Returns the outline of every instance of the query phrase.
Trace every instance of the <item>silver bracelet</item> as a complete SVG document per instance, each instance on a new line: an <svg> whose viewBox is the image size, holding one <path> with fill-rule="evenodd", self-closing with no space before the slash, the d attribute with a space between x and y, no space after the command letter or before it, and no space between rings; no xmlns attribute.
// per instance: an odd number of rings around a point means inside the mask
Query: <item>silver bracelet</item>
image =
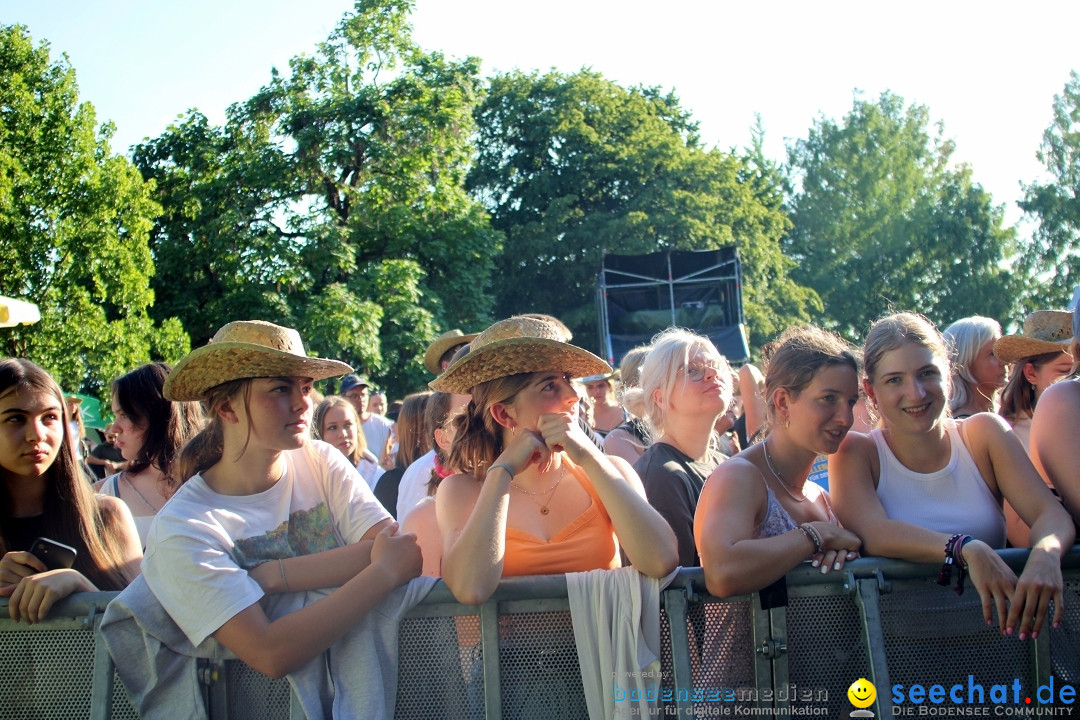
<svg viewBox="0 0 1080 720"><path fill-rule="evenodd" d="M824 552L823 543L821 537L816 528L814 528L809 522L798 525L797 529L803 532L812 543L814 546L814 554L819 554Z"/></svg>
<svg viewBox="0 0 1080 720"><path fill-rule="evenodd" d="M488 472L490 472L495 469L500 468L504 469L512 480L515 475L513 470L507 463L503 463L494 463L489 467Z"/></svg>
<svg viewBox="0 0 1080 720"><path fill-rule="evenodd" d="M284 586L285 592L291 592L289 585L287 580L286 573L283 563L283 559L279 557L278 561L279 569L282 581Z"/></svg>

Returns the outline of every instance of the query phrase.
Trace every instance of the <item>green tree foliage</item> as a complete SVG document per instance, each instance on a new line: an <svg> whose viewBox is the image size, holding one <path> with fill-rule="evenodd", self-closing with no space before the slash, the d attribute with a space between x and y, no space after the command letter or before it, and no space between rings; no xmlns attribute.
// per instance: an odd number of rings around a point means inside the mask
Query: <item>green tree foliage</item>
<svg viewBox="0 0 1080 720"><path fill-rule="evenodd" d="M1080 283L1080 74L1073 70L1061 96L1056 94L1053 105L1053 121L1044 133L1042 144L1037 156L1054 180L1046 184L1033 183L1025 187L1025 199L1019 204L1038 224L1032 240L1024 249L1021 264L1036 281L1029 285L1026 300L1027 310L1066 307L1076 286Z"/></svg>
<svg viewBox="0 0 1080 720"><path fill-rule="evenodd" d="M0 293L38 303L43 321L34 325L0 330L0 353L28 357L49 369L66 388L106 396L108 383L119 374L152 359L175 360L189 349L187 336L178 320L164 315L156 328L146 311L154 300L149 284L153 269L147 238L158 208L139 174L126 159L110 153L111 124L96 128L93 106L79 102L75 74L65 61L51 62L47 43L36 47L24 27L0 27L0 255L3 259Z"/></svg>
<svg viewBox="0 0 1080 720"><path fill-rule="evenodd" d="M161 274L155 286L162 311L191 319L192 338L198 345L227 320L261 318L298 327L311 352L339 358L381 379L395 395L412 391L431 378L422 367L422 351L442 326L480 327L490 318L490 302L484 291L499 244L483 208L466 193L463 178L472 155L473 109L480 91L477 60L451 61L436 53L424 53L411 42L407 0L366 0L358 3L314 56L294 57L287 77L277 73L255 96L230 108L225 126L217 129L196 111L136 151L136 163L147 177L156 180L163 212L154 231L153 250Z"/></svg>
<svg viewBox="0 0 1080 720"><path fill-rule="evenodd" d="M807 317L805 307L813 295L790 281L777 242L786 226L770 167L701 146L696 125L674 96L652 88L626 89L587 69L574 75L509 73L491 78L487 96L477 112L478 155L469 177L469 187L492 212L492 225L505 234L504 252L497 260L493 284L499 316L522 312L546 312L560 317L574 330L578 344L599 348L594 291L602 253L636 254L671 249L711 249L738 243L745 265L746 313L755 345L789 322Z"/></svg>
<svg viewBox="0 0 1080 720"><path fill-rule="evenodd" d="M819 321L860 342L873 320L893 309L919 311L941 325L975 313L1007 320L1014 316L1018 280L1004 267L1016 250L1015 229L1003 227L1003 211L972 178L969 167L951 165L953 143L943 138L941 124L931 127L926 106L905 106L903 99L886 91L875 103L856 98L851 112L839 123L821 117L808 135L789 148L789 170L795 192L790 200L793 228L784 242L789 255L799 264L792 275L818 292L824 305Z"/></svg>

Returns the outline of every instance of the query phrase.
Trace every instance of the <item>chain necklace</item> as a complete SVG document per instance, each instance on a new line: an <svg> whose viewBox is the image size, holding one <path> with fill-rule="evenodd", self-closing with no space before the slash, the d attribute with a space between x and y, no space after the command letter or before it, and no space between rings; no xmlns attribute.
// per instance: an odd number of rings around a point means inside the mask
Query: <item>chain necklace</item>
<svg viewBox="0 0 1080 720"><path fill-rule="evenodd" d="M767 438L762 443L768 468L790 497L797 502L803 502L808 499L802 494L797 495L793 493L791 488L780 473L774 466L767 444Z"/></svg>
<svg viewBox="0 0 1080 720"><path fill-rule="evenodd" d="M540 491L531 491L522 487L512 480L510 484L520 492L524 494L533 502L539 506L541 515L548 515L550 511L549 506L553 498L555 492L562 481L565 473L565 466L560 464L560 471L559 476L552 486L546 490ZM548 496L546 502L541 503L535 496Z"/></svg>
<svg viewBox="0 0 1080 720"><path fill-rule="evenodd" d="M137 488L128 476L127 472L124 472L120 475L127 485L142 501L149 508L156 514L160 509L153 506Z"/></svg>

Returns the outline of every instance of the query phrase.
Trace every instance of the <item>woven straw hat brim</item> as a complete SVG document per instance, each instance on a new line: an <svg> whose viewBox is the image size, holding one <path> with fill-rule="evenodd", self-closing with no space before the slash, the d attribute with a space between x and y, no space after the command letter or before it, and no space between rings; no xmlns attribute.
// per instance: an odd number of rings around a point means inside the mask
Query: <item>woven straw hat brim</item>
<svg viewBox="0 0 1080 720"><path fill-rule="evenodd" d="M1054 342L1015 335L1017 336L1004 336L996 341L994 347L994 354L1002 361L1010 364L1015 363L1025 358L1053 352L1068 352L1072 339L1060 342Z"/></svg>
<svg viewBox="0 0 1080 720"><path fill-rule="evenodd" d="M452 365L441 375L429 383L429 387L440 392L467 394L475 387L484 382L517 374L552 370L567 373L574 378L611 373L611 368L604 360L585 350L559 341L532 337L514 337L494 341L472 351Z"/></svg>
<svg viewBox="0 0 1080 720"><path fill-rule="evenodd" d="M202 399L206 391L220 384L238 379L264 377L309 377L316 380L339 376L352 372L353 368L347 364L336 360L300 356L253 343L217 342L195 349L176 364L165 381L163 395L171 401L194 401Z"/></svg>
<svg viewBox="0 0 1080 720"><path fill-rule="evenodd" d="M439 363L442 356L451 348L468 343L477 337L478 333L460 334L437 338L427 349L424 356L424 364L426 369L434 375L439 375L442 370Z"/></svg>

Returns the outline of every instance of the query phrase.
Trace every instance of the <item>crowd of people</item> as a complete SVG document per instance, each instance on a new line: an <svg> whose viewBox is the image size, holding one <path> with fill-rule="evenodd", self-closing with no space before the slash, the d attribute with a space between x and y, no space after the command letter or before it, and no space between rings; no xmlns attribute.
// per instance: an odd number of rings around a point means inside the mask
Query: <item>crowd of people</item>
<svg viewBox="0 0 1080 720"><path fill-rule="evenodd" d="M923 316L899 312L876 321L859 349L820 327L792 327L763 349L761 364L733 369L707 336L672 327L627 354L618 370L573 342L567 326L547 315L514 316L473 334L451 329L433 342L423 358L431 385L393 403L345 362L308 356L297 331L262 321L233 321L174 365L148 363L114 380L107 450L82 450L66 398L50 375L28 359L0 359L0 592L14 621L39 622L56 601L74 592L122 589L139 576L194 646L211 636L252 667L273 677L289 673L332 646L391 590L420 575L441 577L460 603L482 604L504 577L632 567L658 579L679 567L701 566L710 592L723 597L764 589L804 562L830 573L863 554L943 565L940 581L962 591L965 575L981 598L984 621L1024 640L1060 622L1064 606L1060 556L1073 545L1080 511L1080 446L1069 437L1080 424L1080 310L1033 312L1020 333L1003 337L997 321L976 317L960 319L941 332ZM271 595L332 588L319 599L283 616L269 617L259 600ZM39 537L75 548L71 566L52 568L30 550ZM995 551L1008 546L1032 548L1018 578ZM84 460L104 474L93 486L79 467ZM321 396L315 383L341 378L333 395Z"/></svg>

